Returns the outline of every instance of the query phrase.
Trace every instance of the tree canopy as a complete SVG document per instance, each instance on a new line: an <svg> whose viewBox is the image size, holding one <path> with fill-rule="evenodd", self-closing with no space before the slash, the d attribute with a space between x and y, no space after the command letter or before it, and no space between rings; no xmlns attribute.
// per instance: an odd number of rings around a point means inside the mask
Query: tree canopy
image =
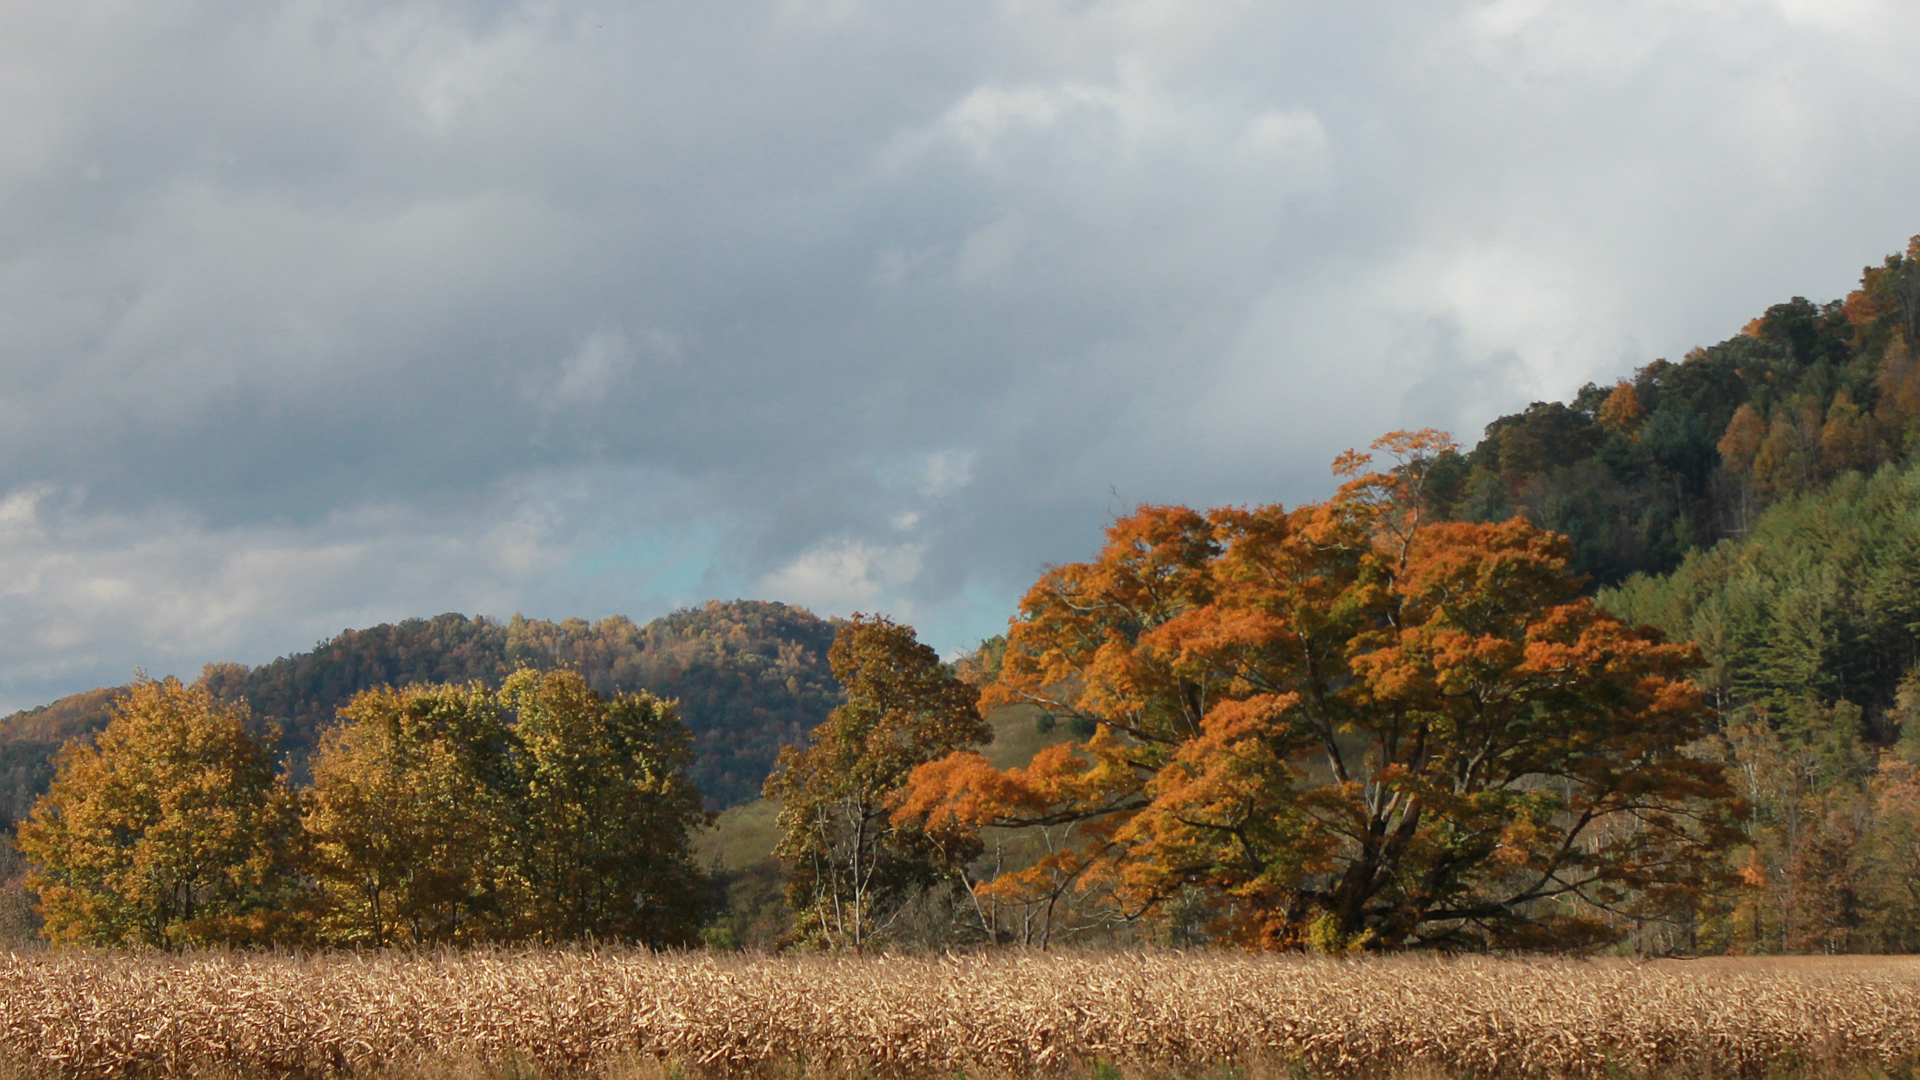
<svg viewBox="0 0 1920 1080"><path fill-rule="evenodd" d="M592 623L577 618L554 622L515 617L506 622L449 614L344 632L312 648L253 668L231 663L209 664L199 679L221 703L247 703L256 736L275 728L296 780L303 779L322 734L356 693L371 689L427 684L500 686L519 666L578 670L595 691L607 696L644 691L676 702L692 734L692 776L710 809L720 809L756 798L781 746L800 743L843 697L826 661L835 625L796 607L774 602L741 600L680 610L641 626L618 615ZM21 817L52 780L54 756L68 738L92 736L110 720L110 703L125 688L102 688L0 719L0 828Z"/></svg>
<svg viewBox="0 0 1920 1080"><path fill-rule="evenodd" d="M290 913L290 872L297 827L292 793L276 776L269 745L250 736L243 709L218 705L204 688L142 678L114 707L114 717L93 745L72 741L60 755L55 781L18 833L18 846L35 866L28 883L39 894L48 934L53 940L96 945L173 946L272 941Z"/></svg>
<svg viewBox="0 0 1920 1080"><path fill-rule="evenodd" d="M767 797L780 801L781 840L775 852L793 868L789 897L800 937L818 944L861 950L885 936L906 906L977 852L963 840L929 834L911 821L894 819L893 810L915 767L960 749L990 741L991 731L975 710L979 692L946 669L932 649L918 642L911 628L880 617L855 616L841 627L828 656L836 677L847 687L848 698L813 732L810 746L786 748L766 786Z"/></svg>
<svg viewBox="0 0 1920 1080"><path fill-rule="evenodd" d="M517 870L514 741L507 714L493 694L474 683L464 687L436 685L362 691L341 710L341 723L325 732L312 764L313 783L304 800L304 827L312 853L307 867L318 893L316 939L333 943L376 946L440 944L505 939L513 935L519 880Z"/></svg>
<svg viewBox="0 0 1920 1080"><path fill-rule="evenodd" d="M1713 881L1714 854L1732 842L1736 807L1719 763L1687 752L1713 719L1689 675L1700 666L1698 650L1631 627L1584 599L1564 539L1517 519L1491 525L1425 521L1420 483L1448 440L1428 432L1388 436L1375 446L1401 456L1400 469L1370 473L1366 455L1346 455L1337 468L1350 478L1327 504L1196 510L1146 506L1113 525L1098 559L1051 569L1023 599L989 703L1024 701L1096 724L1092 738L1043 751L1028 767L1000 771L964 750L917 769L899 817L938 831L1073 825L1069 840L1029 867L980 881L983 894L1049 906L1093 894L1137 918L1195 889L1207 898L1216 936L1279 947L1544 946L1592 943L1619 934L1624 919L1671 914Z"/></svg>

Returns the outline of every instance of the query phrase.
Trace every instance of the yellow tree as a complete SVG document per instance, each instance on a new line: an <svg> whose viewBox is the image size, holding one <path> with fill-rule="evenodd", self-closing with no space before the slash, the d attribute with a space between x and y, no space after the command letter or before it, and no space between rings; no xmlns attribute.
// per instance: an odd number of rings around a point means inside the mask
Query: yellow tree
<svg viewBox="0 0 1920 1080"><path fill-rule="evenodd" d="M1425 464L1452 444L1437 432L1392 435L1375 445L1403 457L1391 473L1366 472L1368 456L1347 454L1337 468L1352 477L1331 502L1286 511L1276 506L1213 512L1148 507L1115 525L1098 560L1052 570L1025 598L991 702L1021 699L1098 725L1085 744L1055 749L1024 769L999 773L977 755L957 754L917 770L900 816L950 830L1080 823L1079 842L985 888L1028 895L1072 876L1078 889L1104 889L1142 914L1188 888L1212 893L1221 936L1274 946L1580 945L1607 937L1623 919L1681 910L1716 877L1711 855L1732 841L1735 807L1719 765L1685 753L1711 716L1688 677L1698 652L1620 623L1580 596L1563 539L1519 521L1481 525L1420 521Z"/></svg>
<svg viewBox="0 0 1920 1080"><path fill-rule="evenodd" d="M141 676L114 707L114 717L92 746L75 739L61 753L55 780L19 831L18 846L34 865L28 884L39 894L47 935L55 941L111 946L132 945L175 947L218 942L259 943L284 934L292 876L288 860L296 840L297 816L291 791L275 773L269 745L248 734L246 707L218 705L205 688Z"/></svg>
<svg viewBox="0 0 1920 1080"><path fill-rule="evenodd" d="M822 946L860 950L882 936L915 894L937 883L951 866L964 861L973 849L892 818L894 805L915 767L961 748L989 742L992 731L976 713L977 691L946 669L932 649L918 642L911 627L857 614L838 633L828 655L832 671L847 691L847 701L814 730L809 747L783 749L765 795L781 802L779 855L794 868L788 896L800 935Z"/></svg>
<svg viewBox="0 0 1920 1080"><path fill-rule="evenodd" d="M691 944L704 913L707 882L693 860L689 830L710 820L688 775L692 762L691 737L674 704L646 694L623 694L608 700L592 690L578 672L564 668L540 673L525 668L509 678L498 695L501 705L515 714L514 733L519 746L520 867L527 886L520 917L523 933L543 939L628 941L658 946Z"/></svg>
<svg viewBox="0 0 1920 1080"><path fill-rule="evenodd" d="M320 933L327 942L360 945L459 943L508 936L515 887L512 738L502 709L489 691L475 687L428 686L364 691L340 711L343 723L325 732L312 762L313 784L305 803L304 822L312 853L311 872L320 893Z"/></svg>

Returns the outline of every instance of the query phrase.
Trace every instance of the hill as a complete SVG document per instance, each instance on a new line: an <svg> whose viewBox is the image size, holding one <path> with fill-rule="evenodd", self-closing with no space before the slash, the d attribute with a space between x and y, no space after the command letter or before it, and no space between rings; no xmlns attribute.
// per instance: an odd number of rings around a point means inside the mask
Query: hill
<svg viewBox="0 0 1920 1080"><path fill-rule="evenodd" d="M1841 735L1883 747L1893 745L1920 703L1920 463L1840 476L1826 489L1785 500L1760 515L1746 535L1688 555L1674 572L1664 576L1634 575L1618 588L1601 590L1600 601L1625 619L1658 626L1677 639L1696 641L1710 665L1699 680L1729 717L1759 712L1805 737L1838 722Z"/></svg>
<svg viewBox="0 0 1920 1080"><path fill-rule="evenodd" d="M1843 299L1817 304L1799 296L1772 306L1730 339L1691 351L1678 363L1658 358L1609 388L1587 383L1567 402L1540 402L1491 423L1474 449L1438 458L1427 479L1431 509L1442 516L1473 521L1502 520L1517 513L1573 539L1575 567L1601 585L1617 584L1634 573L1662 574L1677 568L1688 553L1746 533L1767 505L1817 491L1847 472L1867 472L1908 457L1920 435L1920 236L1906 250L1864 270L1860 287Z"/></svg>
<svg viewBox="0 0 1920 1080"><path fill-rule="evenodd" d="M281 748L296 776L340 705L365 688L423 682L496 684L518 666L574 666L602 694L645 690L678 699L696 745L695 780L713 810L755 799L781 745L801 742L839 701L842 694L825 661L835 625L799 608L771 602L735 601L682 610L641 626L623 617L552 622L515 617L507 622L450 614L343 632L306 652L288 655L256 668L230 663L208 664L200 678L220 699L248 701L260 728L281 728ZM53 756L67 739L103 728L116 688L101 688L0 718L0 814L9 822L22 815L52 778Z"/></svg>

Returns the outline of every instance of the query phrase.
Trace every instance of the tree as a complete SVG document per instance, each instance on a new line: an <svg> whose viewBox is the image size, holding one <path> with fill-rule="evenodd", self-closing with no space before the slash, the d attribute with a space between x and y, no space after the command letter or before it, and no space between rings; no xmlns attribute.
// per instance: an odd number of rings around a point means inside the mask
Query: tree
<svg viewBox="0 0 1920 1080"><path fill-rule="evenodd" d="M655 946L690 944L697 936L707 892L705 877L693 862L689 830L710 820L688 775L692 760L690 737L673 704L644 693L602 698L578 672L563 668L542 672L522 669L507 680L497 699L517 716L513 730L522 750L519 765L522 866L528 892L521 918L530 936L548 939L629 941Z"/></svg>
<svg viewBox="0 0 1920 1080"><path fill-rule="evenodd" d="M249 735L245 706L222 706L203 688L141 676L114 707L114 716L93 747L74 739L60 754L55 780L19 831L18 847L35 865L29 884L40 896L48 936L56 941L109 946L132 945L175 947L217 942L242 943L270 940L285 929L290 860L298 826L293 797L282 778L275 775L269 744Z"/></svg>
<svg viewBox="0 0 1920 1080"><path fill-rule="evenodd" d="M1848 391L1843 389L1837 393L1829 407L1821 436L1823 463L1830 474L1862 469L1870 465L1870 428Z"/></svg>
<svg viewBox="0 0 1920 1080"><path fill-rule="evenodd" d="M1628 920L1679 911L1717 879L1713 854L1734 840L1735 805L1719 764L1686 753L1712 717L1687 674L1701 665L1696 649L1623 624L1581 596L1564 539L1518 520L1485 524L1423 522L1419 509L1427 463L1453 446L1442 434L1393 434L1374 444L1402 458L1391 473L1365 472L1370 456L1348 453L1336 467L1350 479L1331 502L1287 511L1277 506L1199 512L1147 506L1115 524L1097 560L1052 569L1025 597L990 704L1022 700L1097 724L1092 739L1044 754L1023 770L995 771L977 754L958 753L917 769L898 817L955 832L1079 823L1078 841L987 890L1040 889L1069 876L1078 890L1107 890L1138 917L1195 888L1212 896L1216 934L1273 947L1560 946L1589 944L1616 936Z"/></svg>
<svg viewBox="0 0 1920 1080"><path fill-rule="evenodd" d="M515 828L512 735L494 696L476 684L467 687L431 686L363 691L339 712L343 723L325 732L312 762L313 784L303 811L312 853L311 871L321 896L321 933L328 942L358 945L464 943L508 936L516 878L512 840Z"/></svg>
<svg viewBox="0 0 1920 1080"><path fill-rule="evenodd" d="M1596 422L1604 429L1631 437L1645 418L1645 410L1639 402L1632 384L1622 378L1597 409Z"/></svg>
<svg viewBox="0 0 1920 1080"><path fill-rule="evenodd" d="M846 687L847 701L814 730L810 747L784 749L765 789L768 798L781 801L779 856L794 868L788 896L800 935L821 945L860 951L884 934L917 893L936 884L948 868L964 862L973 852L963 843L893 819L894 804L916 766L991 740L991 730L975 711L979 692L948 671L933 650L917 642L912 628L881 617L856 616L838 632L828 658L835 676Z"/></svg>

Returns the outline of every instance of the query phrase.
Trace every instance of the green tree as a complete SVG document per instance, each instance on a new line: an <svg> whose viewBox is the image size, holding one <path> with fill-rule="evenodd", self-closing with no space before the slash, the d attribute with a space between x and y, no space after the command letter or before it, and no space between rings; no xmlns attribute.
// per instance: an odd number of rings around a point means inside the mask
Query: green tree
<svg viewBox="0 0 1920 1080"><path fill-rule="evenodd" d="M311 871L320 895L320 931L329 943L374 945L456 943L505 937L515 884L512 736L499 703L483 687L472 685L369 690L358 694L340 713L343 723L325 732L312 764L313 784L304 805L304 824L312 849Z"/></svg>
<svg viewBox="0 0 1920 1080"><path fill-rule="evenodd" d="M604 699L574 670L521 671L507 679L498 701L517 715L514 731L520 745L521 853L527 892L520 918L528 936L563 940L594 939L637 942L655 946L690 944L698 935L708 883L693 861L689 831L709 821L689 773L692 760L689 734L674 704L644 693Z"/></svg>
<svg viewBox="0 0 1920 1080"><path fill-rule="evenodd" d="M940 881L948 867L963 863L975 849L892 819L898 799L916 766L991 740L991 728L977 715L978 690L951 673L931 649L917 641L912 628L881 617L857 616L842 626L829 653L829 664L847 691L847 701L814 730L810 747L784 749L764 791L781 802L779 855L794 868L789 897L800 936L823 946L861 950L885 935L913 898Z"/></svg>
<svg viewBox="0 0 1920 1080"><path fill-rule="evenodd" d="M114 706L114 717L91 746L75 739L61 752L55 780L19 831L18 845L35 866L29 884L40 896L48 936L57 941L110 946L133 945L175 947L218 942L262 942L286 933L291 857L299 826L292 793L275 772L269 745L249 735L245 706L220 706L205 689L142 676Z"/></svg>

